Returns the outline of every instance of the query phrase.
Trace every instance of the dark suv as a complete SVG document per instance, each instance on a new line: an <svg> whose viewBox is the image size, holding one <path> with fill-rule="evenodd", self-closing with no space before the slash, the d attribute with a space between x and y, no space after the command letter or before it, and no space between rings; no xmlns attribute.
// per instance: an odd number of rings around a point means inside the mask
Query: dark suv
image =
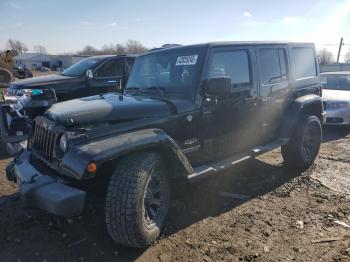
<svg viewBox="0 0 350 262"><path fill-rule="evenodd" d="M215 174L238 163L281 146L286 166L303 170L309 167L317 157L322 137L323 110L320 94L319 73L314 44L262 42L226 42L177 47L158 50L139 56L136 60L123 95L113 93L68 101L54 105L42 116L37 117L28 141L28 149L7 167L7 179L19 183L22 199L28 206L41 208L57 215L65 216L79 213L83 208L87 192L80 187L90 180L94 185L106 180L105 219L109 234L116 242L137 247L148 246L155 242L164 224L170 201L170 188L176 188L175 180L195 181L203 177Z"/></svg>
<svg viewBox="0 0 350 262"><path fill-rule="evenodd" d="M7 95L10 96L25 94L34 90L51 89L55 90L58 101L63 101L81 97L120 90L121 91L125 86L127 78L135 58L135 55L104 55L102 56L95 56L86 58L71 66L58 75L53 75L43 76L17 81L12 83L7 90Z"/></svg>

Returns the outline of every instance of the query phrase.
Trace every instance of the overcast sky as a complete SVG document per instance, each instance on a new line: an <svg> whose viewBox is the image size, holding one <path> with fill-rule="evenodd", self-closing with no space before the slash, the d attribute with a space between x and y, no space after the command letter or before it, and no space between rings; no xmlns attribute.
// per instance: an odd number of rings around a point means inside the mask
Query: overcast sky
<svg viewBox="0 0 350 262"><path fill-rule="evenodd" d="M326 47L335 53L341 36L344 37L345 44L350 43L350 0L307 0L282 1L264 0L173 0L169 1L153 0L142 1L132 0L103 0L98 1L86 0L0 0L0 49L6 48L6 41L10 38L17 39L27 44L31 52L34 45L44 45L50 53L73 52L82 49L85 45L89 44L99 48L104 44L124 43L128 39L138 40L148 47L153 47L168 43L191 44L212 41L241 40L286 40L315 42L320 49L327 43ZM350 46L344 46L344 53L348 50Z"/></svg>

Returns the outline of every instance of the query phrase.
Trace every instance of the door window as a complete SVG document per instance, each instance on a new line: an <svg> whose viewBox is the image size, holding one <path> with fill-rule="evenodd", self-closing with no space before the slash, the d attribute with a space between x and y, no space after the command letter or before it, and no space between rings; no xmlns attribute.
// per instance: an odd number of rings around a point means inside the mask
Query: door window
<svg viewBox="0 0 350 262"><path fill-rule="evenodd" d="M113 77L122 76L123 74L124 69L123 65L124 65L122 60L114 59L109 61L108 61L98 68L96 72L95 73L95 77L99 78L100 77Z"/></svg>
<svg viewBox="0 0 350 262"><path fill-rule="evenodd" d="M284 49L265 48L259 51L260 66L261 78L262 84L269 85L279 83L288 80L287 72L286 57L286 53Z"/></svg>
<svg viewBox="0 0 350 262"><path fill-rule="evenodd" d="M251 87L251 80L249 64L249 57L247 51L241 50L235 51L222 51L214 52L212 56L209 64L208 73L208 79L222 76L226 76L231 78L231 83L233 90L236 88Z"/></svg>

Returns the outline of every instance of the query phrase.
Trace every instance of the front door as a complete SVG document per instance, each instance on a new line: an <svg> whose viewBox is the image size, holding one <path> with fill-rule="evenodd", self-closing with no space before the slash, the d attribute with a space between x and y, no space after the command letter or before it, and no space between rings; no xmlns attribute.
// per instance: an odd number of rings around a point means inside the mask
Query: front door
<svg viewBox="0 0 350 262"><path fill-rule="evenodd" d="M123 79L125 72L125 67L124 58L118 58L116 59L112 59L106 62L97 68L94 73L93 78L89 79L89 87L91 95L100 94L110 92L121 92L121 86L123 83Z"/></svg>
<svg viewBox="0 0 350 262"><path fill-rule="evenodd" d="M285 46L281 45L275 45L273 46L264 46L257 49L257 53L260 75L260 82L258 106L259 106L259 128L261 131L260 143L264 143L269 142L277 137L279 133L281 118L287 101L291 93L290 84L290 77L287 50Z"/></svg>
<svg viewBox="0 0 350 262"><path fill-rule="evenodd" d="M255 64L254 50L249 47L233 47L229 48L213 48L210 55L205 78L206 81L215 77L231 77L231 94L223 96L215 96L204 94L203 100L202 123L201 131L204 153L208 161L214 161L223 157L245 152L257 142L255 140L257 131L255 124L256 103L257 87L254 83L255 73L254 75L255 68L251 66Z"/></svg>

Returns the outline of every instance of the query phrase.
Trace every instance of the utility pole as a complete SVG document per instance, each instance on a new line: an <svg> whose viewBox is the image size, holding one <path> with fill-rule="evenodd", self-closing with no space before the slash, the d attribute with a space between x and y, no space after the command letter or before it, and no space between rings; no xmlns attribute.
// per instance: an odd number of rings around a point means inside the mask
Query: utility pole
<svg viewBox="0 0 350 262"><path fill-rule="evenodd" d="M337 63L339 63L339 61L342 45L343 47L343 37L341 37L339 48L337 58Z"/></svg>

